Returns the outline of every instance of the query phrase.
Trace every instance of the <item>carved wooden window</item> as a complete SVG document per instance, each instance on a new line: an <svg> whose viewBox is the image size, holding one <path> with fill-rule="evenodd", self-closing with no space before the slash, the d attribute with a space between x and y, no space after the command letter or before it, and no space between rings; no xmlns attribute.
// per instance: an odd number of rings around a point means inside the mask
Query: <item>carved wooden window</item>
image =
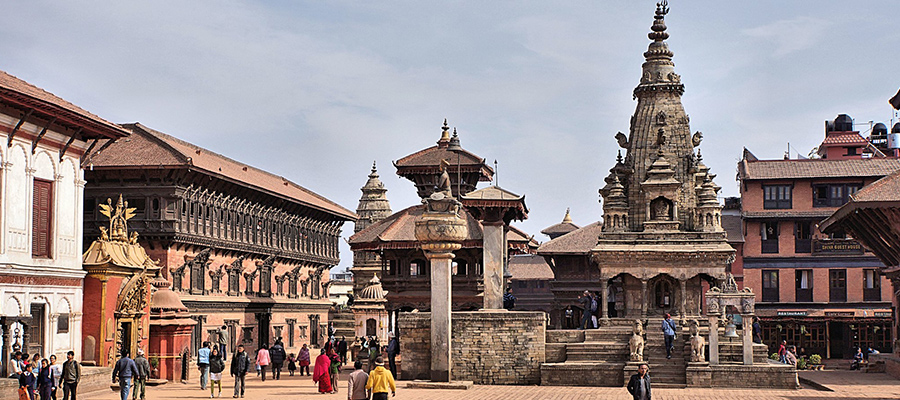
<svg viewBox="0 0 900 400"><path fill-rule="evenodd" d="M297 290L298 278L297 273L292 273L288 275L288 286L289 284L288 291L289 297L294 298L298 297L297 296Z"/></svg>
<svg viewBox="0 0 900 400"><path fill-rule="evenodd" d="M287 325L287 338L288 340L287 347L294 347L296 319L286 319L285 321Z"/></svg>
<svg viewBox="0 0 900 400"><path fill-rule="evenodd" d="M205 279L208 263L196 259L191 261L190 262L191 284L191 292L195 294L204 294L206 290L205 283Z"/></svg>
<svg viewBox="0 0 900 400"><path fill-rule="evenodd" d="M259 276L260 280L259 285L259 294L264 295L271 295L272 275L271 267L263 265L259 268Z"/></svg>
<svg viewBox="0 0 900 400"><path fill-rule="evenodd" d="M240 291L240 268L232 268L228 270L228 295L233 295L231 296L239 295Z"/></svg>
<svg viewBox="0 0 900 400"><path fill-rule="evenodd" d="M762 302L779 302L779 270L762 270L763 285L762 292Z"/></svg>
<svg viewBox="0 0 900 400"><path fill-rule="evenodd" d="M310 282L310 278L307 278L307 279L300 282L302 287L302 291L301 296L304 297L309 297L308 287Z"/></svg>
<svg viewBox="0 0 900 400"><path fill-rule="evenodd" d="M881 301L881 277L876 269L863 269L863 287L864 301Z"/></svg>
<svg viewBox="0 0 900 400"><path fill-rule="evenodd" d="M829 276L830 302L846 302L847 300L846 269L831 269L829 272Z"/></svg>
<svg viewBox="0 0 900 400"><path fill-rule="evenodd" d="M51 258L51 253L52 199L52 193L53 189L52 182L36 179L35 178L33 188L33 205L32 256L39 258Z"/></svg>
<svg viewBox="0 0 900 400"><path fill-rule="evenodd" d="M210 272L209 274L211 278L211 292L216 293L221 293L221 279L225 272L225 267L220 265L219 269Z"/></svg>
<svg viewBox="0 0 900 400"><path fill-rule="evenodd" d="M763 186L764 194L764 209L788 209L792 208L792 185L768 185Z"/></svg>

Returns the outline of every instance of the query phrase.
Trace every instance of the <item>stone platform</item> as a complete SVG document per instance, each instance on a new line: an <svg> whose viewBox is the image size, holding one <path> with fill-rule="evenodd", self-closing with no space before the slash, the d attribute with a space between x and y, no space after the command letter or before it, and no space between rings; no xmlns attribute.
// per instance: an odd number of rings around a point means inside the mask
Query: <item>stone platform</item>
<svg viewBox="0 0 900 400"><path fill-rule="evenodd" d="M471 381L462 381L440 382L435 382L419 380L406 383L406 388L411 389L433 389L456 390L466 390L471 389L475 384Z"/></svg>

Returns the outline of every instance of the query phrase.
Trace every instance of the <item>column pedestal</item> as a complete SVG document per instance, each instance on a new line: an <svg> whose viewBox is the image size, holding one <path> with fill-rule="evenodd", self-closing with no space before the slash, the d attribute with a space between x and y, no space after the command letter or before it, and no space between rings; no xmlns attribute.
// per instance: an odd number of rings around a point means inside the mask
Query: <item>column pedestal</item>
<svg viewBox="0 0 900 400"><path fill-rule="evenodd" d="M641 299L642 303L641 308L641 316L642 320L646 320L647 316L648 308L648 282L645 278L641 282L641 286L642 294Z"/></svg>
<svg viewBox="0 0 900 400"><path fill-rule="evenodd" d="M601 278L601 322L603 326L608 326L610 321L609 322L608 309L608 280L604 278Z"/></svg>
<svg viewBox="0 0 900 400"><path fill-rule="evenodd" d="M451 378L450 370L451 364L451 266L454 255L450 252L439 252L426 251L426 257L430 260L431 267L431 380L435 382L450 382Z"/></svg>
<svg viewBox="0 0 900 400"><path fill-rule="evenodd" d="M712 365L719 365L719 358L718 335L718 316L712 315L709 318L709 364Z"/></svg>
<svg viewBox="0 0 900 400"><path fill-rule="evenodd" d="M743 361L744 365L753 365L753 352L752 329L752 321L753 315L749 314L742 315L743 326L742 333L743 342L742 344L743 352Z"/></svg>
<svg viewBox="0 0 900 400"><path fill-rule="evenodd" d="M504 234L504 225L502 221L497 222L483 222L483 277L484 287L483 308L487 310L494 310L503 309L503 257L504 259L503 248L505 247Z"/></svg>

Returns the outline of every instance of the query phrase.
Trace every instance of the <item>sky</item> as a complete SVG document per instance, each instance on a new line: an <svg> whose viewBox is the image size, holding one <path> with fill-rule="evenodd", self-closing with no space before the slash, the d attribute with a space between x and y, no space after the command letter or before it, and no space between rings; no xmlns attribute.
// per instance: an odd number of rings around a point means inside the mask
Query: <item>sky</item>
<svg viewBox="0 0 900 400"><path fill-rule="evenodd" d="M8 1L0 29L0 68L115 123L137 122L291 180L354 211L372 163L376 162L394 212L419 202L412 183L397 176L391 162L432 145L439 139L444 118L459 131L462 146L492 163L498 160L498 186L526 196L529 219L515 224L544 242L540 230L561 221L568 207L576 224L584 226L601 219L598 190L616 159L615 132L626 132L635 106L631 93L639 81L656 3L652 1L265 1L147 1ZM894 1L672 1L666 21L677 71L686 87L682 100L694 131L703 131L703 161L716 173L721 197L737 196L736 165L745 146L760 158L782 158L790 142L791 156L805 155L824 138L824 122L846 112L865 135L872 122L898 121L887 102L900 86L900 31L895 23L900 6ZM352 263L349 247L342 242L340 271ZM345 224L344 238L352 234L352 224Z"/></svg>

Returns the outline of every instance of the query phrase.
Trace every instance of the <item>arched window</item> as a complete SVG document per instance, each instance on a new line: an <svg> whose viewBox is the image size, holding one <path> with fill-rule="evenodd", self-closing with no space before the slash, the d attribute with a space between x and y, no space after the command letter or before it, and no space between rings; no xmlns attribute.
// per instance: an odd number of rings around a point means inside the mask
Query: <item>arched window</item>
<svg viewBox="0 0 900 400"><path fill-rule="evenodd" d="M656 304L658 308L669 308L672 302L672 294L670 282L662 280L657 283L655 289L656 300Z"/></svg>

